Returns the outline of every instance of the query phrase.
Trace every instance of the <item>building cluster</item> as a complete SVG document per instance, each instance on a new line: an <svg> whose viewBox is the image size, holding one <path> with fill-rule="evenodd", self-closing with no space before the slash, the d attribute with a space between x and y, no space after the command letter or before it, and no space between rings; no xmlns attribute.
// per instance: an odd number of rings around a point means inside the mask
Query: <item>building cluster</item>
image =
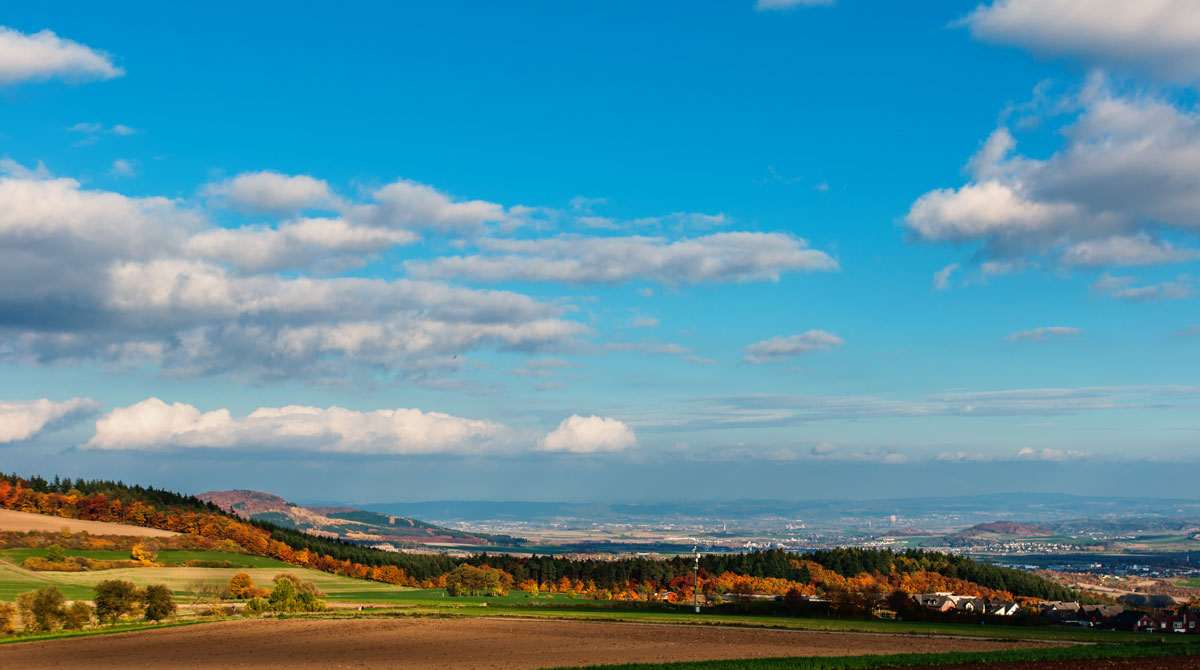
<svg viewBox="0 0 1200 670"><path fill-rule="evenodd" d="M911 596L916 603L924 608L943 613L954 613L972 615L1001 616L1012 616L1020 612L1020 607L1017 603L1009 601L991 600L969 596L959 595L949 592L936 592L932 593L915 594Z"/></svg>
<svg viewBox="0 0 1200 670"><path fill-rule="evenodd" d="M1079 626L1133 631L1200 634L1200 612L1167 612L1160 614L1153 614L1137 610L1129 610L1119 605L1084 605L1074 601L1045 601L1038 604L1037 609L1039 617L1043 622L1053 625ZM933 611L966 615L1001 616L1013 616L1021 612L1021 608L1017 603L959 595L949 592L936 592L911 595L912 599L919 605Z"/></svg>

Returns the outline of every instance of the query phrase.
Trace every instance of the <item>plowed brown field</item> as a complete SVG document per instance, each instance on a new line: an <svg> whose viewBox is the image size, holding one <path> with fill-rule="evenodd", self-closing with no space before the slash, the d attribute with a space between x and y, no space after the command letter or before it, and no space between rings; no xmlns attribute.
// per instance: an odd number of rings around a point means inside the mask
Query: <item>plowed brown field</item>
<svg viewBox="0 0 1200 670"><path fill-rule="evenodd" d="M186 668L197 670L232 668L284 668L304 670L343 668L426 670L452 668L520 669L610 663L679 661L753 657L993 650L1035 646L1039 644L942 637L813 632L721 627L474 618L458 619L260 620L236 621L91 637L0 645L0 668L15 670L47 668L131 669Z"/></svg>

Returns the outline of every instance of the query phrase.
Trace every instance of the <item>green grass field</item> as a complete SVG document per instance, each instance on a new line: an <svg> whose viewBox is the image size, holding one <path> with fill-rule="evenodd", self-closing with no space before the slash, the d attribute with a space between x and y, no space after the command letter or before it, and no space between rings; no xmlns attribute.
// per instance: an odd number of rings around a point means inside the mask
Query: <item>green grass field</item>
<svg viewBox="0 0 1200 670"><path fill-rule="evenodd" d="M875 668L1056 660L1175 657L1200 655L1200 642L1187 644L1145 644L1079 646L982 652L957 652L930 654L898 654L828 657L807 657L773 658L651 664L631 664L596 666L586 666L591 670L609 669L632 670L866 670ZM558 670L582 670L579 668L562 668Z"/></svg>
<svg viewBox="0 0 1200 670"><path fill-rule="evenodd" d="M95 583L110 579L124 579L142 585L165 583L185 603L191 594L188 584L197 579L227 582L237 572L248 572L256 585L271 587L273 576L281 572L290 572L317 585L330 601L396 603L405 601L404 594L413 590L381 583L355 579L297 567L273 559L212 552L161 552L160 560L228 560L256 566L247 568L219 568L165 567L127 568L73 573L28 571L11 562L0 561L0 600L14 601L19 593L52 585L58 587L68 599L91 599Z"/></svg>
<svg viewBox="0 0 1200 670"><path fill-rule="evenodd" d="M1182 580L1176 583L1180 586L1195 588L1200 588L1200 578L1189 578L1191 579Z"/></svg>

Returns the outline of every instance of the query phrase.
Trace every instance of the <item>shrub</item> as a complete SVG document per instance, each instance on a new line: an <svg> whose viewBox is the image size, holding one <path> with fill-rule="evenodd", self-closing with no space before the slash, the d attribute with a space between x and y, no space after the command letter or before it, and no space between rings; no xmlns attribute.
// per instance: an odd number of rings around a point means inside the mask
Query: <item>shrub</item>
<svg viewBox="0 0 1200 670"><path fill-rule="evenodd" d="M247 610L253 613L258 614L266 611L269 607L269 602L264 597L254 597L249 600L246 605Z"/></svg>
<svg viewBox="0 0 1200 670"><path fill-rule="evenodd" d="M95 593L94 600L96 607L96 616L101 620L108 620L114 623L123 616L132 614L136 610L140 597L139 589L131 582L120 580L108 580L97 583L94 589Z"/></svg>
<svg viewBox="0 0 1200 670"><path fill-rule="evenodd" d="M5 635L14 634L16 631L17 607L11 603L5 602L0 602L0 635Z"/></svg>
<svg viewBox="0 0 1200 670"><path fill-rule="evenodd" d="M131 558L134 560L146 565L154 565L157 558L155 553L146 548L141 544L135 544L131 549Z"/></svg>
<svg viewBox="0 0 1200 670"><path fill-rule="evenodd" d="M54 562L62 562L66 556L65 551L61 545L54 544L47 547L47 560Z"/></svg>
<svg viewBox="0 0 1200 670"><path fill-rule="evenodd" d="M76 563L63 561L59 562L53 561L38 557L29 557L22 562L22 567L29 570L42 571L79 572L86 570L84 567Z"/></svg>
<svg viewBox="0 0 1200 670"><path fill-rule="evenodd" d="M92 622L92 609L85 601L74 601L69 607L65 609L63 619L63 627L69 630L80 630Z"/></svg>
<svg viewBox="0 0 1200 670"><path fill-rule="evenodd" d="M317 597L325 595L316 586L313 582L303 580L292 573L279 573L273 577L273 581L276 585L283 579L287 579L293 582L298 592L308 592Z"/></svg>
<svg viewBox="0 0 1200 670"><path fill-rule="evenodd" d="M175 614L177 607L171 591L165 584L148 585L141 594L145 609L144 617L148 620L161 621Z"/></svg>

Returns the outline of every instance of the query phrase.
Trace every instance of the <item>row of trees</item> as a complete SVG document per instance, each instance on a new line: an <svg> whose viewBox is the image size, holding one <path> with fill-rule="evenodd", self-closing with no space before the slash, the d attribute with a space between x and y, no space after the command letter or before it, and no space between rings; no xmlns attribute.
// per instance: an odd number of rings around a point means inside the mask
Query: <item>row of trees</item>
<svg viewBox="0 0 1200 670"><path fill-rule="evenodd" d="M0 601L0 634L12 634L22 630L26 632L49 632L57 629L78 630L96 621L114 623L125 617L140 614L146 620L161 621L175 614L177 607L172 592L167 586L160 584L140 588L131 582L120 580L106 580L94 586L94 608L85 601L76 600L68 604L64 595L55 585L20 594L15 605Z"/></svg>

